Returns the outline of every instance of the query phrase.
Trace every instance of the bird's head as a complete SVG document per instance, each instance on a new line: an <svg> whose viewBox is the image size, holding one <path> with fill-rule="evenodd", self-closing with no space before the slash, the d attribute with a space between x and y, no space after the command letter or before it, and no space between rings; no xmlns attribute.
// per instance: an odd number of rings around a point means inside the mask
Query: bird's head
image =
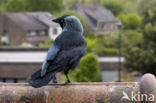
<svg viewBox="0 0 156 103"><path fill-rule="evenodd" d="M83 28L81 23L79 19L77 17L73 16L65 15L67 16L64 16L57 18L51 21L58 23L58 25L59 23L62 29L74 31L83 32Z"/></svg>
<svg viewBox="0 0 156 103"><path fill-rule="evenodd" d="M63 29L65 25L65 18L69 16L70 15L65 15L67 16L63 16L52 20L54 22L60 24L61 28Z"/></svg>

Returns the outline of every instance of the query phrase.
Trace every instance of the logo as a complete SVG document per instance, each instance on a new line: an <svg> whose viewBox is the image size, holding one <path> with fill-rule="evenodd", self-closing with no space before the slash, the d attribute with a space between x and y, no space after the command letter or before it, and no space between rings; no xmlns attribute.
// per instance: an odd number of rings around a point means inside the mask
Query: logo
<svg viewBox="0 0 156 103"><path fill-rule="evenodd" d="M124 99L131 101L131 99L130 99L125 91L123 91L123 95L124 95L121 100L122 102L123 100Z"/></svg>
<svg viewBox="0 0 156 103"><path fill-rule="evenodd" d="M132 91L129 97L128 94L124 91L122 92L123 96L121 100L121 101L125 100L130 101L154 101L154 95L152 94L146 95L148 94L142 94L139 92L135 93Z"/></svg>

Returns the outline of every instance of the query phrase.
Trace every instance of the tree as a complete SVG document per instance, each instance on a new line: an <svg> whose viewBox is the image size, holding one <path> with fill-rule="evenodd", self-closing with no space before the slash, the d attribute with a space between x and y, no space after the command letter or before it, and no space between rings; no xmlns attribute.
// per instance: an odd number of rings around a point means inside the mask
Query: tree
<svg viewBox="0 0 156 103"><path fill-rule="evenodd" d="M140 0L139 5L139 6L138 10L140 14L145 15L147 12L152 11L155 9L156 9L156 0L149 0L151 1L147 0Z"/></svg>
<svg viewBox="0 0 156 103"><path fill-rule="evenodd" d="M52 13L60 12L60 11L64 9L64 7L63 0L25 0L26 4L26 10L31 11L48 11Z"/></svg>
<svg viewBox="0 0 156 103"><path fill-rule="evenodd" d="M124 10L123 4L119 2L114 0L109 0L111 1L107 1L103 3L103 6L108 9L112 11L113 13L113 14L117 15L123 12Z"/></svg>
<svg viewBox="0 0 156 103"><path fill-rule="evenodd" d="M135 29L139 27L140 27L141 23L142 22L141 17L139 17L137 13L131 13L127 15L127 28L131 29Z"/></svg>
<svg viewBox="0 0 156 103"><path fill-rule="evenodd" d="M6 4L5 9L10 12L14 12L25 11L25 1L23 0L8 0L8 2Z"/></svg>
<svg viewBox="0 0 156 103"><path fill-rule="evenodd" d="M127 24L127 16L123 13L122 13L118 15L118 19L120 19L120 21L121 21L124 28L126 28Z"/></svg>
<svg viewBox="0 0 156 103"><path fill-rule="evenodd" d="M144 20L145 21L143 25L143 32L142 30L143 34L143 41L139 44L135 45L131 45L134 47L132 48L131 46L131 48L127 50L127 53L125 57L126 57L126 61L125 66L126 66L128 70L136 70L142 73L152 73L156 75L156 34L155 36L156 32L156 11L153 11L153 16L150 16L149 18L149 14L147 15L146 16Z"/></svg>
<svg viewBox="0 0 156 103"><path fill-rule="evenodd" d="M99 66L99 63L96 56L94 55L96 54L90 53L89 53L85 55L82 59L78 67L73 71L69 74L69 78L70 77L72 81L79 82L99 82L100 80L101 74ZM65 76L63 76L63 81L66 81Z"/></svg>
<svg viewBox="0 0 156 103"><path fill-rule="evenodd" d="M139 28L140 27L142 22L142 18L136 13L129 13L128 15L122 14L121 13L118 17L121 21L125 29L134 29L132 30Z"/></svg>
<svg viewBox="0 0 156 103"><path fill-rule="evenodd" d="M8 0L8 2L6 2L6 4L5 9L10 12L14 12L29 11L47 11L52 13L61 12L59 11L63 10L64 7L63 0Z"/></svg>
<svg viewBox="0 0 156 103"><path fill-rule="evenodd" d="M0 3L0 5L7 2L7 0L1 0Z"/></svg>

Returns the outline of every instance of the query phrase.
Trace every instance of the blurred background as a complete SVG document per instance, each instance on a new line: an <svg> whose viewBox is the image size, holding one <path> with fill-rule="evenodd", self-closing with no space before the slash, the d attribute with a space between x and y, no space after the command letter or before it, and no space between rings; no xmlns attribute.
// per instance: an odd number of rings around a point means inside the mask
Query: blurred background
<svg viewBox="0 0 156 103"><path fill-rule="evenodd" d="M78 17L82 23L84 28L84 35L87 41L87 50L85 55L82 59L79 66L69 75L73 82L118 82L116 81L125 82L138 81L143 74L147 73L151 73L156 75L156 0L0 0L0 82L19 83L27 82L27 80L32 73L40 69L46 55L48 49L55 39L62 31L59 25L51 21L51 20L64 15L74 15ZM64 75L60 73L57 74L57 79L61 82L66 80Z"/></svg>

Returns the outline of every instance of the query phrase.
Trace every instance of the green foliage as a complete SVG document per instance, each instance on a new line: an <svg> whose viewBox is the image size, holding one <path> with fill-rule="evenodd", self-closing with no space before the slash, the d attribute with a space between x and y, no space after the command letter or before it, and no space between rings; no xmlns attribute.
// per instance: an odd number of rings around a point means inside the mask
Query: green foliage
<svg viewBox="0 0 156 103"><path fill-rule="evenodd" d="M122 13L118 15L118 19L120 19L120 21L121 21L123 26L124 26L125 29L127 25L127 16L123 13Z"/></svg>
<svg viewBox="0 0 156 103"><path fill-rule="evenodd" d="M116 54L117 56L118 52L118 49L116 48L111 48L105 47L107 48L104 47L102 48L97 48L96 52L97 54L102 56L103 55L112 55Z"/></svg>
<svg viewBox="0 0 156 103"><path fill-rule="evenodd" d="M84 36L88 38L93 39L97 38L97 34L93 32L94 33L85 34Z"/></svg>
<svg viewBox="0 0 156 103"><path fill-rule="evenodd" d="M149 45L154 43L155 42L156 44L156 34L155 36L156 32L156 28L155 24L154 26L150 23L146 24L146 25L144 29L144 42L149 44ZM149 42L149 40L150 40L150 41Z"/></svg>
<svg viewBox="0 0 156 103"><path fill-rule="evenodd" d="M1 12L5 10L5 8L7 0L0 0L0 15L1 13Z"/></svg>
<svg viewBox="0 0 156 103"><path fill-rule="evenodd" d="M101 47L103 44L103 46L111 48L109 47L113 48L116 48L117 47L116 44L118 44L118 40L119 36L118 33L111 33L109 34L104 35L100 37L99 38L98 43Z"/></svg>
<svg viewBox="0 0 156 103"><path fill-rule="evenodd" d="M122 3L115 0L110 0L103 3L103 5L104 7L112 11L113 13L113 14L117 15L123 12L124 10L123 4Z"/></svg>
<svg viewBox="0 0 156 103"><path fill-rule="evenodd" d="M2 11L6 10L5 9L5 4L1 4L3 5L0 5L0 16L2 14Z"/></svg>
<svg viewBox="0 0 156 103"><path fill-rule="evenodd" d="M96 39L97 43L96 41L96 45L95 50L98 55L107 55L118 54L119 42L119 33L111 33L113 34L109 34L101 36L97 38ZM143 36L142 38L142 33L138 31L126 30L128 31L125 31L120 34L121 36L121 49L123 54L125 53L128 46L132 44L136 45L137 44L142 42ZM88 45L90 45L89 43L88 41Z"/></svg>
<svg viewBox="0 0 156 103"><path fill-rule="evenodd" d="M124 44L122 45L126 48L128 45L132 44L135 45L142 42L143 36L144 35L140 32L132 30L128 30L124 32L123 31L122 37L122 41Z"/></svg>
<svg viewBox="0 0 156 103"><path fill-rule="evenodd" d="M8 0L0 0L0 5L6 2Z"/></svg>
<svg viewBox="0 0 156 103"><path fill-rule="evenodd" d="M139 6L138 10L140 14L144 15L148 12L151 11L156 10L156 0L149 0L151 1L145 0L140 0L139 5Z"/></svg>
<svg viewBox="0 0 156 103"><path fill-rule="evenodd" d="M7 1L5 9L10 12L14 12L25 11L25 1L23 0L8 0L8 3Z"/></svg>
<svg viewBox="0 0 156 103"><path fill-rule="evenodd" d="M117 17L121 20L121 21L125 29L136 29L140 27L142 22L142 18L137 15L139 14L135 13L131 13L127 15L121 14Z"/></svg>
<svg viewBox="0 0 156 103"><path fill-rule="evenodd" d="M125 78L127 79L123 82L133 82L133 79L129 77L130 78Z"/></svg>
<svg viewBox="0 0 156 103"><path fill-rule="evenodd" d="M26 0L27 8L28 11L48 11L52 13L60 12L60 11L64 9L63 0Z"/></svg>
<svg viewBox="0 0 156 103"><path fill-rule="evenodd" d="M143 30L143 40L140 44L136 45L130 45L134 47L132 48L131 46L127 51L126 57L126 61L125 66L130 70L136 70L142 73L152 73L156 75L156 34L155 36L156 32L156 19L154 19L156 16L156 14L153 15L155 16L151 17L153 18L149 17L146 18L152 18L151 19L152 20L147 21L145 25L144 23ZM147 20L145 17L144 21L145 20Z"/></svg>
<svg viewBox="0 0 156 103"><path fill-rule="evenodd" d="M120 13L124 12L124 13L128 14L129 13L136 12L138 8L138 5L140 0L100 0L103 2L100 4L104 5L105 3L109 3L107 4L111 6L109 7L112 7L114 11L122 11ZM110 9L111 11L111 8Z"/></svg>
<svg viewBox="0 0 156 103"><path fill-rule="evenodd" d="M89 53L85 55L82 59L78 67L73 71L69 74L70 79L74 82L99 82L100 80L101 74L99 66L99 63L96 56L94 55L96 54L90 53ZM66 81L66 79L64 75L62 77L62 81Z"/></svg>
<svg viewBox="0 0 156 103"><path fill-rule="evenodd" d="M140 17L137 15L139 14L133 13L129 14L127 16L127 28L131 29L135 29L139 27L140 27L142 21Z"/></svg>
<svg viewBox="0 0 156 103"><path fill-rule="evenodd" d="M24 43L23 43L19 46L22 47L35 47L31 44L26 42Z"/></svg>
<svg viewBox="0 0 156 103"><path fill-rule="evenodd" d="M93 38L95 39L91 39L86 37L85 40L86 38L87 44L87 50L85 51L89 52L93 52L94 49L95 51L95 49L97 45L96 46L97 42L97 39Z"/></svg>
<svg viewBox="0 0 156 103"><path fill-rule="evenodd" d="M58 17L66 15L71 15L75 16L79 18L83 26L84 30L85 30L87 26L85 21L76 11L70 10L66 10L64 11L60 13L60 12L56 14Z"/></svg>
<svg viewBox="0 0 156 103"><path fill-rule="evenodd" d="M44 41L46 42L40 43L39 47L50 47L52 45L53 41L49 40Z"/></svg>
<svg viewBox="0 0 156 103"><path fill-rule="evenodd" d="M126 54L125 55L126 63L125 61L125 66L127 70L132 71L134 70L141 71L140 68L142 64L139 58L140 58L141 54L140 54L142 50L138 47L136 46L130 45L127 50Z"/></svg>
<svg viewBox="0 0 156 103"><path fill-rule="evenodd" d="M53 13L59 12L64 9L64 7L63 0L8 0L5 5L3 9L5 9L10 12L14 12L29 11L47 11Z"/></svg>

